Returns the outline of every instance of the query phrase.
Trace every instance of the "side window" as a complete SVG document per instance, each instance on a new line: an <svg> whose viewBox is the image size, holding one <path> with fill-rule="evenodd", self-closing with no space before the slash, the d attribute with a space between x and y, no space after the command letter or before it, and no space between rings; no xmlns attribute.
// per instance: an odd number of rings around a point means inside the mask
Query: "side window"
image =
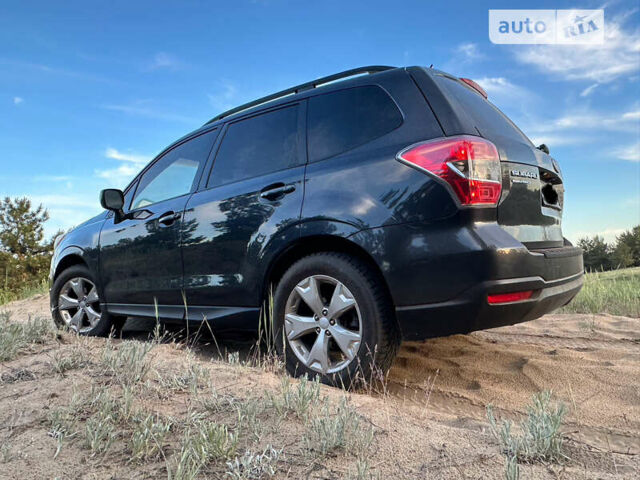
<svg viewBox="0 0 640 480"><path fill-rule="evenodd" d="M300 153L300 138L298 126L299 107L296 105L265 113L229 124L216 156L208 186L217 186L296 166L305 162Z"/></svg>
<svg viewBox="0 0 640 480"><path fill-rule="evenodd" d="M216 132L212 131L190 140L169 151L162 157L141 177L132 202L132 209L144 207L158 202L190 193L195 188L199 172L206 162L216 136Z"/></svg>
<svg viewBox="0 0 640 480"><path fill-rule="evenodd" d="M376 86L362 86L330 93L310 98L308 106L308 138L309 158L311 162L331 157L359 146L377 138L397 128L402 122L402 115L393 101L384 90Z"/></svg>

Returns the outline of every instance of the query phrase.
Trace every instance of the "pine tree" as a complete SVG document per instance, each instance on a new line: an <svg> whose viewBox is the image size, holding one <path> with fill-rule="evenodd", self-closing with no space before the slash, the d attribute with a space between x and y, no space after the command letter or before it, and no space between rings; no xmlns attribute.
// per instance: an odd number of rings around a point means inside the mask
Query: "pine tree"
<svg viewBox="0 0 640 480"><path fill-rule="evenodd" d="M43 229L45 223L49 218L49 214L43 206L39 205L36 209L32 209L31 201L25 197L13 200L6 196L0 204L0 248L5 251L20 258L46 252L46 246L42 244L44 237Z"/></svg>
<svg viewBox="0 0 640 480"><path fill-rule="evenodd" d="M34 209L29 198L20 198L12 199L5 197L0 203L0 272L2 276L0 286L3 290L16 291L28 285L40 282L46 277L51 256L51 242L44 243L44 224L49 218L48 211L41 205Z"/></svg>

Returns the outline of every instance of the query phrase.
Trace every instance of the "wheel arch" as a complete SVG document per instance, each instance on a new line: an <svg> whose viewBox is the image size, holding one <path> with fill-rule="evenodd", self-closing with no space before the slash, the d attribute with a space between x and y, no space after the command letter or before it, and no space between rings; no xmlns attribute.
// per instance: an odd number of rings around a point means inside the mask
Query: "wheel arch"
<svg viewBox="0 0 640 480"><path fill-rule="evenodd" d="M389 301L393 304L391 293L384 275L375 259L361 246L345 237L325 234L318 234L301 238L276 255L267 268L263 283L262 294L263 299L268 298L270 286L275 286L290 266L299 260L314 253L335 252L349 254L363 261L369 265L379 279Z"/></svg>
<svg viewBox="0 0 640 480"><path fill-rule="evenodd" d="M63 271L72 266L77 265L83 265L89 268L88 264L85 260L82 255L82 250L78 249L70 249L70 251L65 254L58 259L55 265L54 272L52 278L53 282Z"/></svg>

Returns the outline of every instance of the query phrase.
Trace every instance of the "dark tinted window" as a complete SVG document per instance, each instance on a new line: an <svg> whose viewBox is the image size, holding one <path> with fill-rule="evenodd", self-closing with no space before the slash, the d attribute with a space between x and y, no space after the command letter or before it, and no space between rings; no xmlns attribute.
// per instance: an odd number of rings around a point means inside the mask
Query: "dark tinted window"
<svg viewBox="0 0 640 480"><path fill-rule="evenodd" d="M310 162L330 157L349 150L379 137L397 128L402 122L402 115L393 101L385 91L376 86L364 86L339 91L309 98L308 129L308 137Z"/></svg>
<svg viewBox="0 0 640 480"><path fill-rule="evenodd" d="M300 136L298 130L298 105L266 113L230 124L225 134L216 157L208 186L215 186L233 182L296 166L304 162L300 154Z"/></svg>
<svg viewBox="0 0 640 480"><path fill-rule="evenodd" d="M464 110L471 118L479 132L491 140L493 135L498 135L530 144L529 140L500 110L469 87L454 79L438 75L436 78L441 87L442 87L459 102Z"/></svg>
<svg viewBox="0 0 640 480"><path fill-rule="evenodd" d="M139 182L132 204L132 209L143 207L152 204L189 193L195 188L199 172L206 161L215 139L216 132L214 131L199 136L184 143L169 151L144 173Z"/></svg>

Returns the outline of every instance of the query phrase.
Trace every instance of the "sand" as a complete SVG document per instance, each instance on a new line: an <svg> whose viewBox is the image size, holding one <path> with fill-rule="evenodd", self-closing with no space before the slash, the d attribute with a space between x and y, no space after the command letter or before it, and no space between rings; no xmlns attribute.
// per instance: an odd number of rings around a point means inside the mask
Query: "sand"
<svg viewBox="0 0 640 480"><path fill-rule="evenodd" d="M520 478L637 478L640 473L640 319L603 315L552 314L528 323L492 330L404 344L390 372L386 392L350 394L351 401L378 429L375 454L370 461L382 478L503 478L503 458L495 441L488 432L485 406L493 404L498 415L520 419L531 395L542 390L552 390L556 398L566 404L569 412L563 430L570 461L563 465L522 465ZM42 412L52 400L70 389L68 377L66 384L44 372L50 352L42 352L0 364L0 374L24 368L34 373L34 378L0 385L0 442L9 437L15 449L23 450L25 456L0 466L0 478L38 478L39 473L67 478L120 478L118 466L90 460L87 468L85 455L64 450L56 460L52 459L53 442L42 425ZM210 350L203 346L198 353L199 360L214 370L215 381L235 395L276 387L280 381L271 373L249 370L239 376L233 366L209 362ZM337 457L311 466L297 465L295 451L289 455L290 471L277 478L344 478L346 470ZM48 316L48 298L42 295L1 307L15 321L37 316ZM159 347L156 360L166 362L169 368L179 368L185 353L164 345ZM154 469L130 468L131 479L167 475L160 466ZM156 408L179 410L185 401L172 399L160 401ZM281 431L283 444L296 443L296 432ZM88 381L79 371L69 375L76 384ZM343 393L327 387L322 391L337 398Z"/></svg>

